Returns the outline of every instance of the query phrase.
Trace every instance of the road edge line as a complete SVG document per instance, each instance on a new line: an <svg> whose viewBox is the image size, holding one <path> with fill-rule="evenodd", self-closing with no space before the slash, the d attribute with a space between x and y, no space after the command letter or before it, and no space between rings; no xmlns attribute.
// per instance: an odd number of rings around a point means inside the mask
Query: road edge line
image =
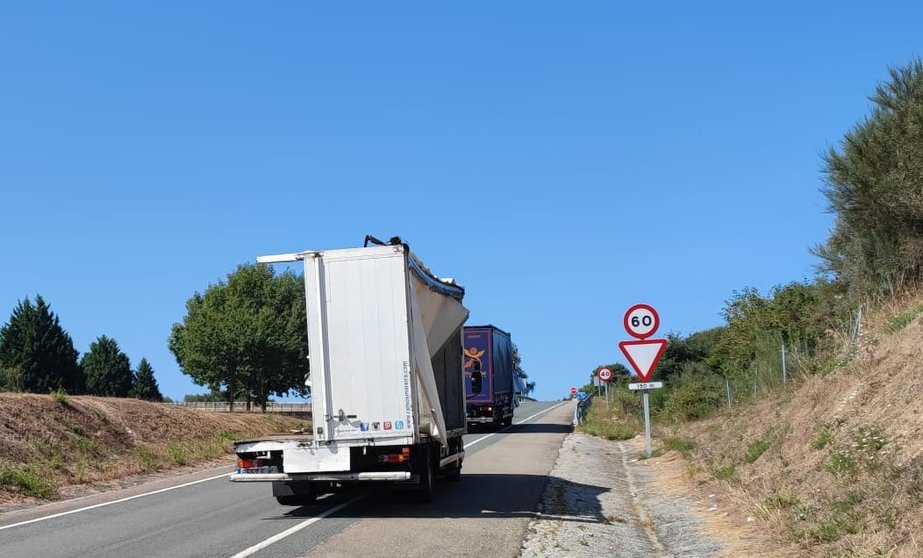
<svg viewBox="0 0 923 558"><path fill-rule="evenodd" d="M54 514L3 526L0 526L0 531L16 527L56 518L111 505L125 502L140 498L162 493L222 478L226 478L230 473L223 473L223 474L157 490L150 492L135 495L107 502L97 504Z"/></svg>

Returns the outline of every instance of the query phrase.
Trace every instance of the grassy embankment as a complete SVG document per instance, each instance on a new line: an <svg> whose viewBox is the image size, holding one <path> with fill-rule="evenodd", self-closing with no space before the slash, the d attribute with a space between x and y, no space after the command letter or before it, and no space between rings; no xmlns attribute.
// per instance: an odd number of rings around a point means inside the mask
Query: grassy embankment
<svg viewBox="0 0 923 558"><path fill-rule="evenodd" d="M918 364L923 361L923 319L923 295L886 307L868 319L865 332L856 343L848 343L810 368L819 371L772 390L760 398L712 408L705 419L683 420L665 404L655 411L654 443L657 452L677 451L688 460L687 476L716 494L741 517L755 516L773 533L780 547L802 556L868 556L915 557L923 556L923 464L923 386ZM639 395L616 389L607 410L604 399L597 398L581 430L614 440L626 439L643 432Z"/></svg>
<svg viewBox="0 0 923 558"><path fill-rule="evenodd" d="M183 466L199 464L226 457L228 465L232 464L232 441L245 437L279 433L307 426L307 421L289 417L272 415L215 413L129 399L67 396L61 393L42 395L2 393L0 397L0 506L39 500L53 499L84 486L102 485L134 476Z"/></svg>

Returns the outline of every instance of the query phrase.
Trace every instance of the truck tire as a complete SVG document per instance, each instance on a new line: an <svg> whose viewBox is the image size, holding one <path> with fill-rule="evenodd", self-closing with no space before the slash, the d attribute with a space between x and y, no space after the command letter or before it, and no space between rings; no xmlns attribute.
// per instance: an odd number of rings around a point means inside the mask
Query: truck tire
<svg viewBox="0 0 923 558"><path fill-rule="evenodd" d="M299 496L278 496L276 497L278 504L286 506L295 506L302 505L303 497Z"/></svg>
<svg viewBox="0 0 923 558"><path fill-rule="evenodd" d="M278 503L287 506L295 506L313 504L316 500L317 494L313 486L300 483L295 487L286 486L281 483L279 487L274 483L273 491Z"/></svg>
<svg viewBox="0 0 923 558"><path fill-rule="evenodd" d="M411 499L416 502L425 503L431 501L433 493L434 481L434 469L431 451L428 448L425 454L425 463L420 469L419 474L420 478L419 483L411 492Z"/></svg>

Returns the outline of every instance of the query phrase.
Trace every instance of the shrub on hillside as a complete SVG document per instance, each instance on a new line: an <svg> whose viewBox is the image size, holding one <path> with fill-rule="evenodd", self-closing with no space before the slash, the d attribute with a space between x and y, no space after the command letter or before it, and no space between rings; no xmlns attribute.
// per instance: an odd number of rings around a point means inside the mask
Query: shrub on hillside
<svg viewBox="0 0 923 558"><path fill-rule="evenodd" d="M714 382L707 379L693 379L680 384L673 389L669 398L666 403L664 411L670 417L676 420L684 421L700 419L708 416L718 407L722 404L723 396L720 387Z"/></svg>

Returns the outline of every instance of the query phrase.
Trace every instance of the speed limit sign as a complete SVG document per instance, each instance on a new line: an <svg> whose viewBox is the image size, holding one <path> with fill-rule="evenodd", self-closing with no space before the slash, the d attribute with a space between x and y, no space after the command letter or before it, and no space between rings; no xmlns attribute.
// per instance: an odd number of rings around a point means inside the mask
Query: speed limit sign
<svg viewBox="0 0 923 558"><path fill-rule="evenodd" d="M601 368L597 374L600 380L607 382L611 381L612 377L612 371L607 368Z"/></svg>
<svg viewBox="0 0 923 558"><path fill-rule="evenodd" d="M659 327L660 321L659 316L654 308L646 304L636 304L628 309L624 317L624 326L627 332L632 336L639 339L644 339L654 334Z"/></svg>

